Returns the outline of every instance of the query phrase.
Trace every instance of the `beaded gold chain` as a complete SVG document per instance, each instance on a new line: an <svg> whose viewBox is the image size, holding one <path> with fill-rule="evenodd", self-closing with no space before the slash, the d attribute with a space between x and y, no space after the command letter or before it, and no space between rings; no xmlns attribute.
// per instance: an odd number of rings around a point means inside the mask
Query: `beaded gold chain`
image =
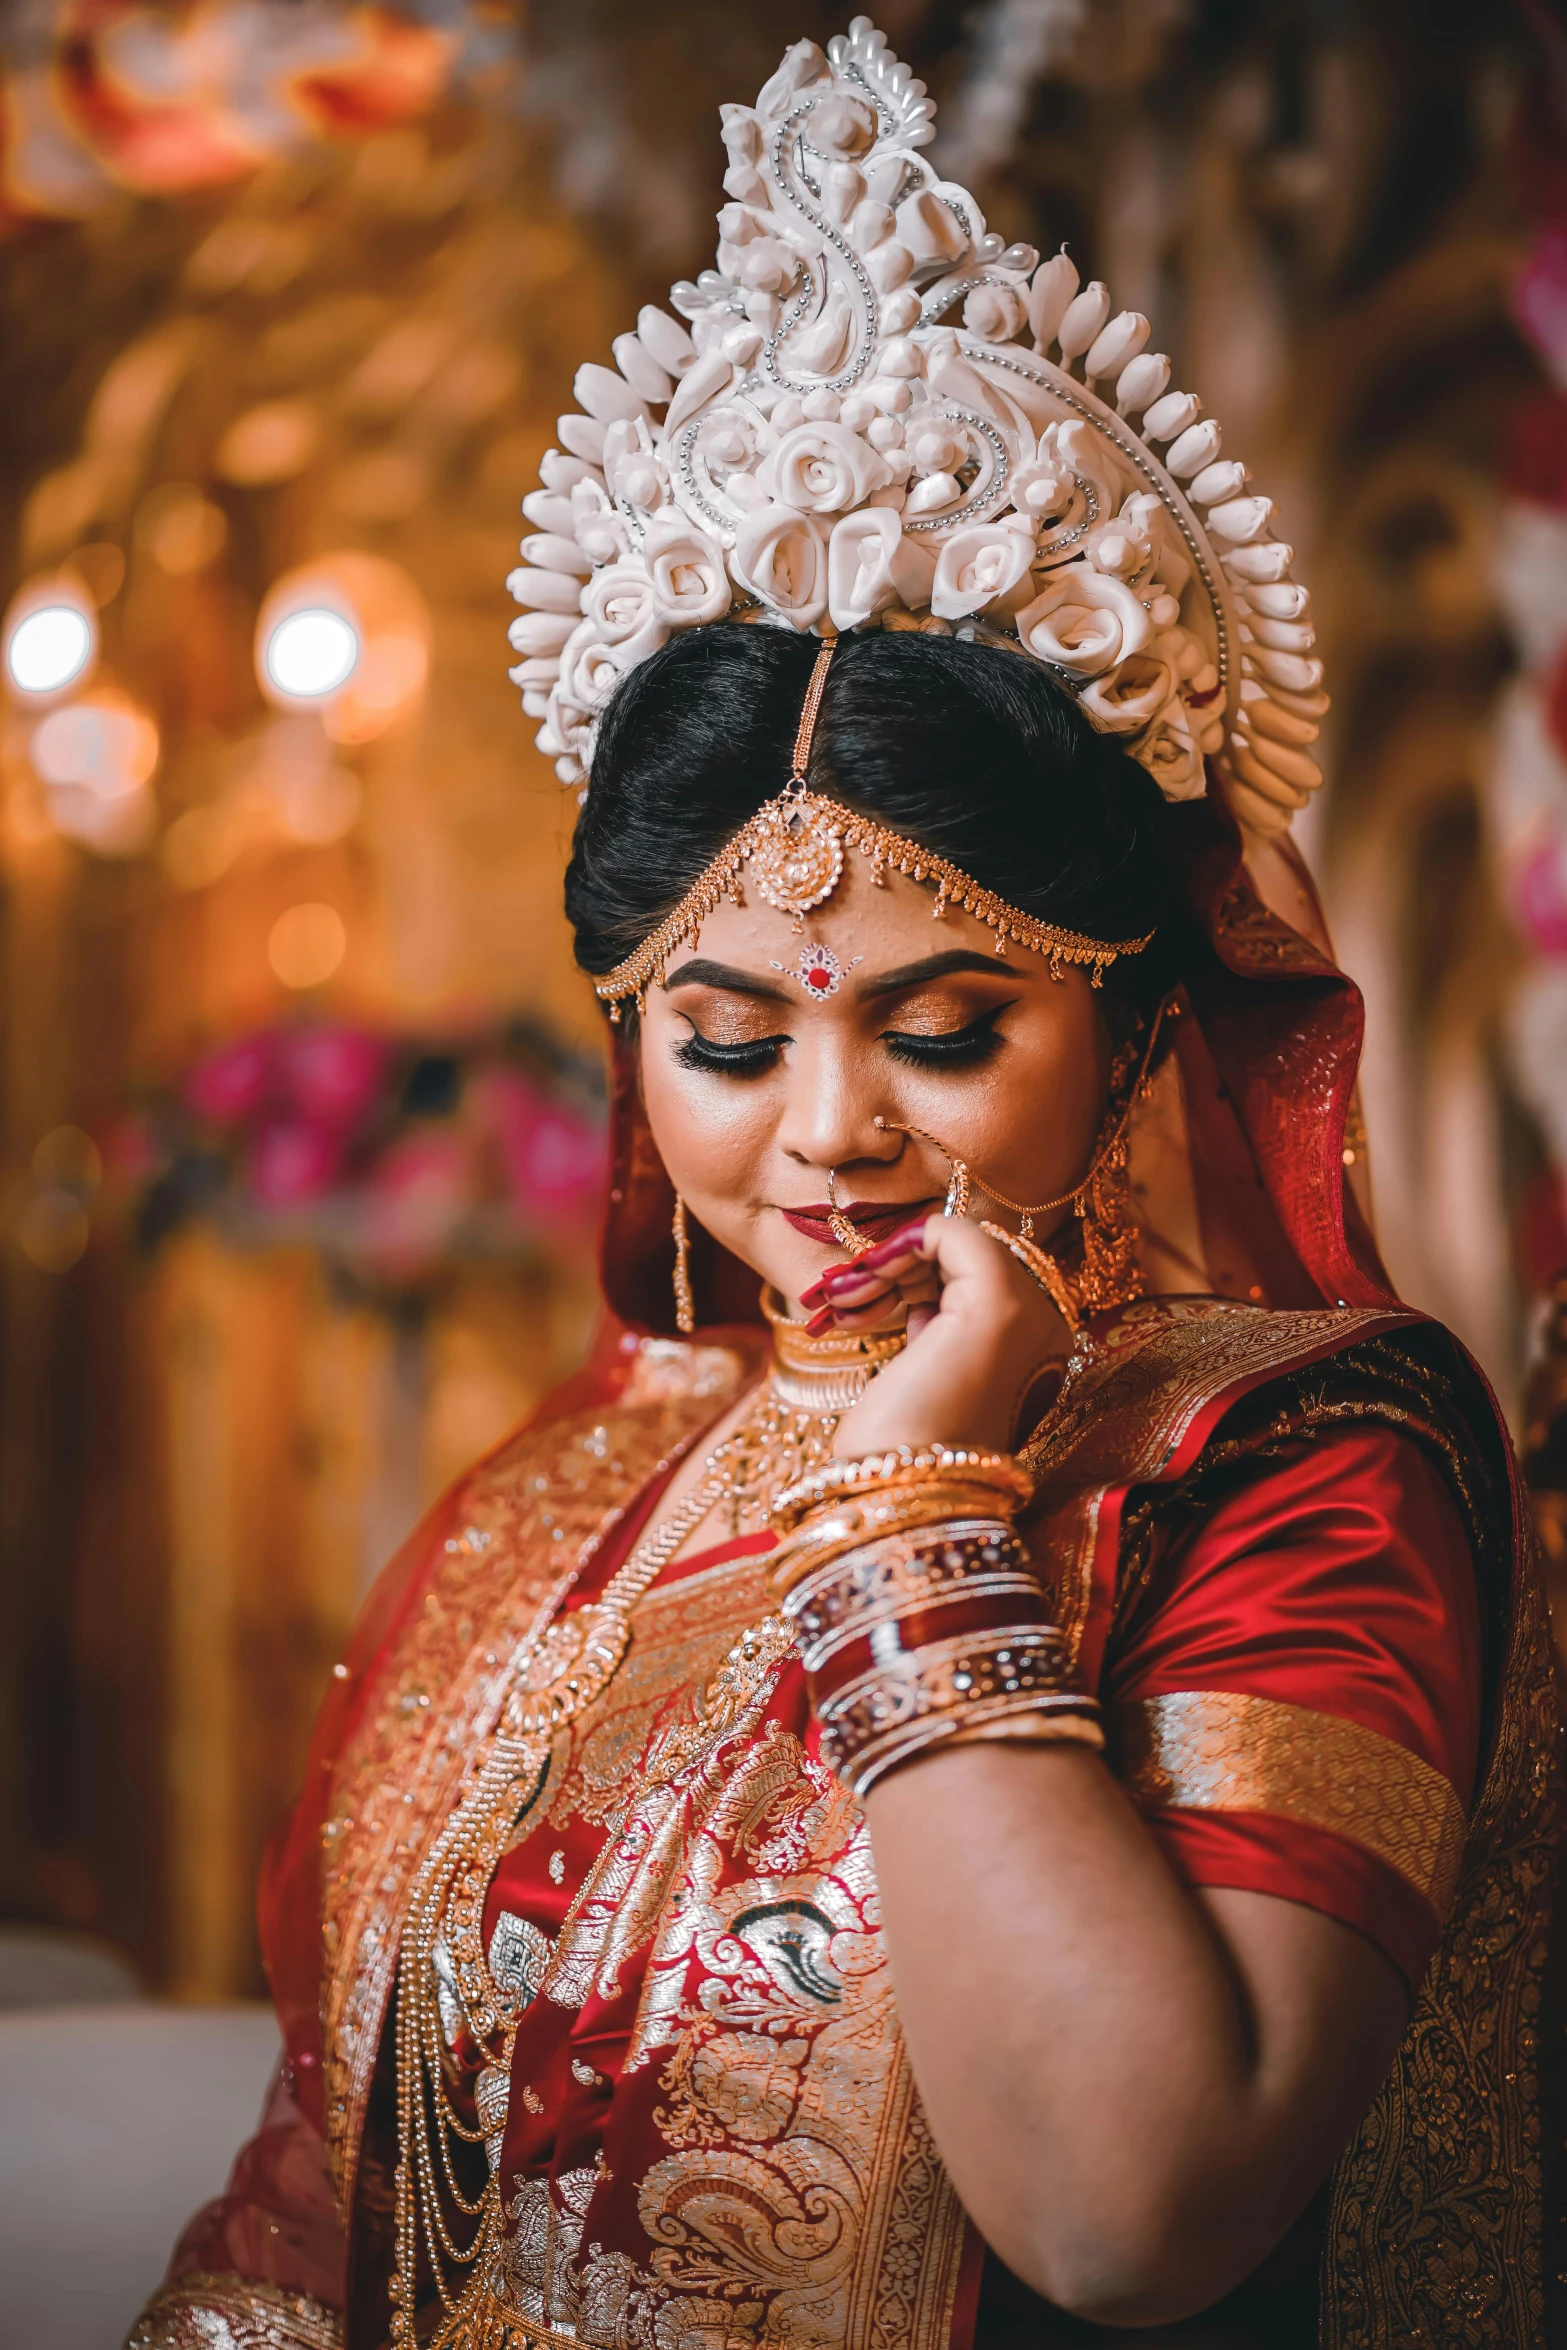
<svg viewBox="0 0 1567 2350"><path fill-rule="evenodd" d="M806 778L810 749L833 649L830 639L817 657L806 694L785 791L764 804L713 861L679 903L633 954L593 984L615 1024L623 1001L634 997L639 1014L645 1007L646 990L678 947L694 948L701 925L724 902L743 905L746 874L764 901L792 916L796 933L803 929L804 915L830 898L843 875L846 847L857 847L870 863L873 883L882 886L889 869L935 886L934 919L955 905L994 932L997 956L1013 942L1048 959L1052 978L1061 979L1065 965L1091 967L1093 987L1101 987L1104 969L1121 957L1144 950L1155 934L1114 943L1101 941L1029 916L930 849L809 789Z"/></svg>
<svg viewBox="0 0 1567 2350"><path fill-rule="evenodd" d="M393 2350L413 2350L420 2270L427 2271L450 2320L459 2314L455 2270L484 2276L498 2248L505 2219L495 2166L476 2194L464 2189L457 2149L483 2145L490 2132L464 2123L451 2104L437 1984L437 1948L443 1942L470 2029L479 2043L500 2041L498 2060L509 2070L513 2019L492 1977L483 1946L483 1906L494 1871L540 1787L555 1732L602 1696L628 1652L634 1607L713 1511L726 1508L731 1534L767 1525L773 1496L828 1460L840 1417L904 1343L903 1335L812 1337L763 1297L776 1348L773 1370L741 1424L708 1454L698 1486L630 1555L595 1601L538 1629L523 1647L500 1723L463 1799L415 1879L399 1958L396 2022L398 2157L395 2194L395 2270L389 2287ZM447 2212L474 2224L469 2242L459 2242ZM443 2324L428 2349L440 2350L451 2329Z"/></svg>

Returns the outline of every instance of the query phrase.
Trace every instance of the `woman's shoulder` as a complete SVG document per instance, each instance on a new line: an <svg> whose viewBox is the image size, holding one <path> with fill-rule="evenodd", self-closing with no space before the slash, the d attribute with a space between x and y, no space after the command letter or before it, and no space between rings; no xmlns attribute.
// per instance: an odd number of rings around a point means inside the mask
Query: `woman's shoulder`
<svg viewBox="0 0 1567 2350"><path fill-rule="evenodd" d="M1510 1457L1505 1432L1482 1376L1451 1333L1430 1318L1401 1306L1329 1307L1274 1311L1218 1298L1145 1299L1085 1333L1071 1360L1058 1398L1024 1449L1046 1500L1088 1487L1173 1486L1211 1478L1227 1463L1263 1474L1285 1440L1360 1427L1397 1431L1439 1464L1475 1534L1500 1511L1510 1526Z"/></svg>
<svg viewBox="0 0 1567 2350"><path fill-rule="evenodd" d="M584 1368L550 1393L525 1420L467 1471L453 1491L459 1517L504 1506L517 1495L542 1493L541 1476L558 1492L590 1496L601 1506L609 1488L638 1487L673 1453L726 1413L754 1377L764 1341L743 1329L700 1342L645 1337L614 1323L605 1330Z"/></svg>

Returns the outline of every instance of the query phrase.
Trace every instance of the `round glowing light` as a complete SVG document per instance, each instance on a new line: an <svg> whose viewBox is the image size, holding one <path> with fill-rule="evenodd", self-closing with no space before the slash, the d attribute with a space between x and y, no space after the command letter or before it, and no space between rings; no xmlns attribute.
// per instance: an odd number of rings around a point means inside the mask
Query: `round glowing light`
<svg viewBox="0 0 1567 2350"><path fill-rule="evenodd" d="M6 646L6 665L12 684L26 694L56 694L86 670L94 651L94 632L87 614L76 604L54 603L34 607L15 627Z"/></svg>
<svg viewBox="0 0 1567 2350"><path fill-rule="evenodd" d="M31 754L34 768L45 783L58 787L82 787L108 800L132 792L148 781L157 766L159 743L157 728L144 713L113 700L88 698L56 709L38 723L32 735Z"/></svg>
<svg viewBox="0 0 1567 2350"><path fill-rule="evenodd" d="M268 954L272 970L283 984L294 989L307 989L324 983L341 965L347 948L347 932L341 916L334 907L322 902L304 902L289 909L276 920L269 935Z"/></svg>
<svg viewBox="0 0 1567 2350"><path fill-rule="evenodd" d="M339 691L353 673L361 651L357 632L340 612L324 606L293 611L278 623L267 639L264 657L267 676L278 692L298 700L320 699Z"/></svg>
<svg viewBox="0 0 1567 2350"><path fill-rule="evenodd" d="M16 1237L23 1254L36 1268L55 1275L68 1271L86 1251L90 1235L89 1216L75 1193L54 1187L36 1191L22 1208L16 1224Z"/></svg>

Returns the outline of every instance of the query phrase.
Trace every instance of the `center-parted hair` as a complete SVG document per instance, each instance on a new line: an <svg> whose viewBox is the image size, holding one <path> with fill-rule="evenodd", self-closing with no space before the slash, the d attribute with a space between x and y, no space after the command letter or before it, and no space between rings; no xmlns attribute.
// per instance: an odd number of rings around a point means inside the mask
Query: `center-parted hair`
<svg viewBox="0 0 1567 2350"><path fill-rule="evenodd" d="M840 641L829 671L808 765L810 787L936 851L1031 916L1096 938L1119 939L1166 931L1175 909L1171 811L1148 772L1087 720L1069 694L1035 661L984 643L901 630L855 634ZM725 623L682 632L630 673L607 706L598 733L588 796L578 822L564 889L580 967L596 976L616 967L644 941L757 808L784 788L818 640L782 627ZM1166 958L1158 936L1151 950L1118 964L1106 980L1118 996L1143 1003L1158 993Z"/></svg>

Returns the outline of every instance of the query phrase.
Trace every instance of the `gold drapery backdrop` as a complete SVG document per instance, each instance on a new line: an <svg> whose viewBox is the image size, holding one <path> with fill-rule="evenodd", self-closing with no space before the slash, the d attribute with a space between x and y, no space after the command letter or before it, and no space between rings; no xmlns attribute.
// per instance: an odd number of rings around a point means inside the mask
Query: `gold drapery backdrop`
<svg viewBox="0 0 1567 2350"><path fill-rule="evenodd" d="M0 1906L113 1938L155 1983L194 1997L258 1990L251 1896L261 1845L298 1777L309 1721L365 1582L441 1485L579 1359L593 1327L591 1232L599 1173L597 1021L571 967L558 887L574 807L536 753L504 670L519 505L582 360L710 258L721 100L754 95L784 38L843 29L820 10L603 0L538 12L441 0L394 9L62 4L0 31L0 375L9 425L0 460L7 625L63 604L96 648L59 690L10 693L0 716L0 1157ZM1143 0L896 0L877 20L939 97L940 156L1008 236L1071 250L1204 389L1304 557L1335 697L1323 804L1300 828L1372 1017L1364 1102L1380 1226L1397 1279L1471 1342L1516 1411L1541 1297L1566 1252L1550 1065L1516 1006L1548 996L1561 952L1533 802L1522 834L1497 799L1498 734L1524 679L1548 679L1567 621L1548 462L1503 494L1524 414L1553 397L1557 50L1549 17L1374 1L1347 13ZM285 657L284 622L352 612L360 658L341 693L314 699ZM1497 553L1505 525L1546 550L1523 590ZM330 658L320 627L292 640L297 660ZM1556 634L1524 625L1555 595Z"/></svg>

